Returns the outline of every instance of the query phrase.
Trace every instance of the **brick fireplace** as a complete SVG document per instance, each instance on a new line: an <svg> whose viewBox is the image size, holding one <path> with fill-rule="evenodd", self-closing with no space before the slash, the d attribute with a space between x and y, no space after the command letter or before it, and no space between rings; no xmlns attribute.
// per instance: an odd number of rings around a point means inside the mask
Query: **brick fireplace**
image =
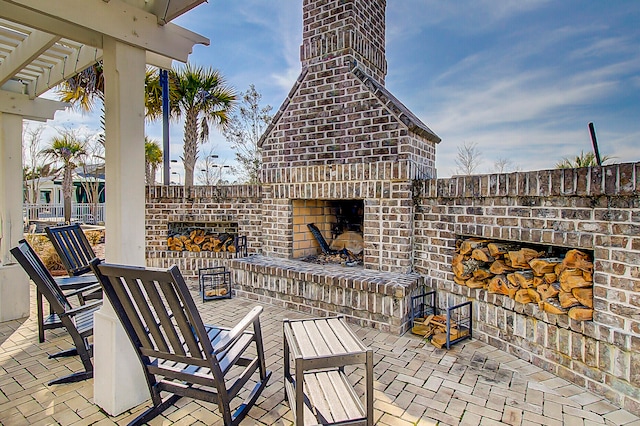
<svg viewBox="0 0 640 426"><path fill-rule="evenodd" d="M390 272L407 273L411 271L411 232L412 202L411 183L413 179L435 177L435 146L441 140L383 86L387 67L385 55L385 0L368 1L360 0L335 1L305 0L303 4L303 40L301 50L302 72L260 142L263 152L263 175L265 203L263 252L269 257L293 258L319 251L319 247L297 211L301 209L325 209L342 200L351 200L362 206L362 225L360 230L364 241L363 265L367 269ZM333 227L337 221L313 216L326 240L330 242L335 235Z"/></svg>

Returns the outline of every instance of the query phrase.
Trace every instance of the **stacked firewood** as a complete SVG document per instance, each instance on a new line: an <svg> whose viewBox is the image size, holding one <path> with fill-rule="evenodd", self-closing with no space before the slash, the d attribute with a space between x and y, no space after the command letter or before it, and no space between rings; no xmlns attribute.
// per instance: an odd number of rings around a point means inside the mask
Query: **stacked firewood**
<svg viewBox="0 0 640 426"><path fill-rule="evenodd" d="M203 251L224 252L235 252L236 248L234 244L234 237L228 233L216 234L212 234L207 232L202 229L196 229L184 234L176 234L167 238L168 250L175 251L184 251L199 252Z"/></svg>
<svg viewBox="0 0 640 426"><path fill-rule="evenodd" d="M429 339L434 346L441 348L446 345L447 334L446 323L446 315L435 315L431 314L425 318L415 318L413 324L412 333ZM450 321L449 338L450 342L469 334L469 330L466 328L460 328L455 321Z"/></svg>
<svg viewBox="0 0 640 426"><path fill-rule="evenodd" d="M535 303L546 312L560 315L565 314L576 320L591 320L593 315L593 264L588 254L577 249L570 250L562 257L546 257L545 252L510 242L503 242L474 238L467 238L456 241L456 252L452 261L455 283L473 288L482 288L491 293L506 295L521 303Z"/></svg>

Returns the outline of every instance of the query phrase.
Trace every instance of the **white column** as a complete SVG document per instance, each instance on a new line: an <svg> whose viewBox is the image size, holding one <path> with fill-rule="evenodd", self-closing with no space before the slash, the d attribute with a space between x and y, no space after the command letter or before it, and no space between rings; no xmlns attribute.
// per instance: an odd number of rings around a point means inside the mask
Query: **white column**
<svg viewBox="0 0 640 426"><path fill-rule="evenodd" d="M0 322L29 316L29 282L26 274L13 258L9 251L23 236L23 216L22 212L23 202L22 190L23 186L22 177L22 116L0 112Z"/></svg>
<svg viewBox="0 0 640 426"><path fill-rule="evenodd" d="M106 128L106 222L105 253L107 262L145 266L145 244L144 102L145 51L105 37L103 47L104 57ZM139 361L111 305L105 300L103 307L94 316L94 402L111 415L117 415L143 402L150 397Z"/></svg>

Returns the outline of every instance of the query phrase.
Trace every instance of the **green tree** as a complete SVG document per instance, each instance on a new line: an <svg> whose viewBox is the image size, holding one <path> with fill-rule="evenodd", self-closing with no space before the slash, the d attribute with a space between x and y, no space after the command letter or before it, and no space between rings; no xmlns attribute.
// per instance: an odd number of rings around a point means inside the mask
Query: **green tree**
<svg viewBox="0 0 640 426"><path fill-rule="evenodd" d="M580 155L577 156L573 159L566 157L556 164L556 168L560 169L569 168L577 168L598 166L597 161L594 153L581 151ZM600 158L603 165L612 158L608 156L604 156Z"/></svg>
<svg viewBox="0 0 640 426"><path fill-rule="evenodd" d="M209 133L209 123L224 127L228 120L228 115L233 108L236 97L233 89L227 86L220 72L211 68L195 67L188 64L183 68L169 72L171 112L174 117L184 116L184 136L183 161L185 173L184 188L193 187L194 177L194 170L198 155L198 145L207 141Z"/></svg>
<svg viewBox="0 0 640 426"><path fill-rule="evenodd" d="M155 185L155 178L158 165L162 163L163 159L163 153L157 141L151 139L145 136L145 167L146 185Z"/></svg>
<svg viewBox="0 0 640 426"><path fill-rule="evenodd" d="M246 92L241 94L242 101L239 107L239 111L231 116L227 125L223 130L223 135L235 151L236 159L239 165L235 171L240 177L240 181L251 183L259 183L262 164L262 153L258 143L262 135L271 122L272 117L271 112L272 108L269 104L261 108L260 103L262 96L252 83Z"/></svg>
<svg viewBox="0 0 640 426"><path fill-rule="evenodd" d="M64 202L64 208L65 222L70 222L71 218L71 201L73 186L73 170L77 167L76 163L86 154L84 145L73 131L66 129L58 133L60 134L52 139L50 147L40 152L56 163L61 163L63 175L62 184L62 190Z"/></svg>

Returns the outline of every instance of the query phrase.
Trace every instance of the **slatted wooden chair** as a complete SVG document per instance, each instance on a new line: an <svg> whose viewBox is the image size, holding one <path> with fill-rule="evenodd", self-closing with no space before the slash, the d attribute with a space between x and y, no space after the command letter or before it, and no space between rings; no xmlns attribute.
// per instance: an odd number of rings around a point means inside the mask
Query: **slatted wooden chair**
<svg viewBox="0 0 640 426"><path fill-rule="evenodd" d="M15 259L19 262L41 293L48 301L57 319L66 329L72 338L75 347L58 353L49 355L50 358L79 355L85 370L86 371L73 373L67 376L59 378L49 382L50 385L64 383L76 382L93 377L93 365L91 360L93 347L89 340L93 333L93 313L101 307L103 301L97 300L74 308L66 298L72 294L63 292L30 245L25 240L21 240L18 245L10 250ZM75 291L78 293L95 291L99 286L98 282Z"/></svg>
<svg viewBox="0 0 640 426"><path fill-rule="evenodd" d="M70 276L79 276L91 272L90 263L92 259L97 257L86 236L78 223L69 225L63 225L52 227L46 227L45 230L53 246L60 257L65 268Z"/></svg>
<svg viewBox="0 0 640 426"><path fill-rule="evenodd" d="M94 258L92 267L134 347L142 364L154 405L128 425L137 425L145 423L159 414L183 396L199 399L217 404L225 425L237 425L247 414L265 387L272 373L266 369L259 316L263 307L256 306L232 329L204 325L183 277L176 266L164 271L103 263ZM256 383L241 404L235 399L247 383ZM249 381L257 370L260 376L254 381ZM161 392L172 394L163 400L161 396Z"/></svg>

